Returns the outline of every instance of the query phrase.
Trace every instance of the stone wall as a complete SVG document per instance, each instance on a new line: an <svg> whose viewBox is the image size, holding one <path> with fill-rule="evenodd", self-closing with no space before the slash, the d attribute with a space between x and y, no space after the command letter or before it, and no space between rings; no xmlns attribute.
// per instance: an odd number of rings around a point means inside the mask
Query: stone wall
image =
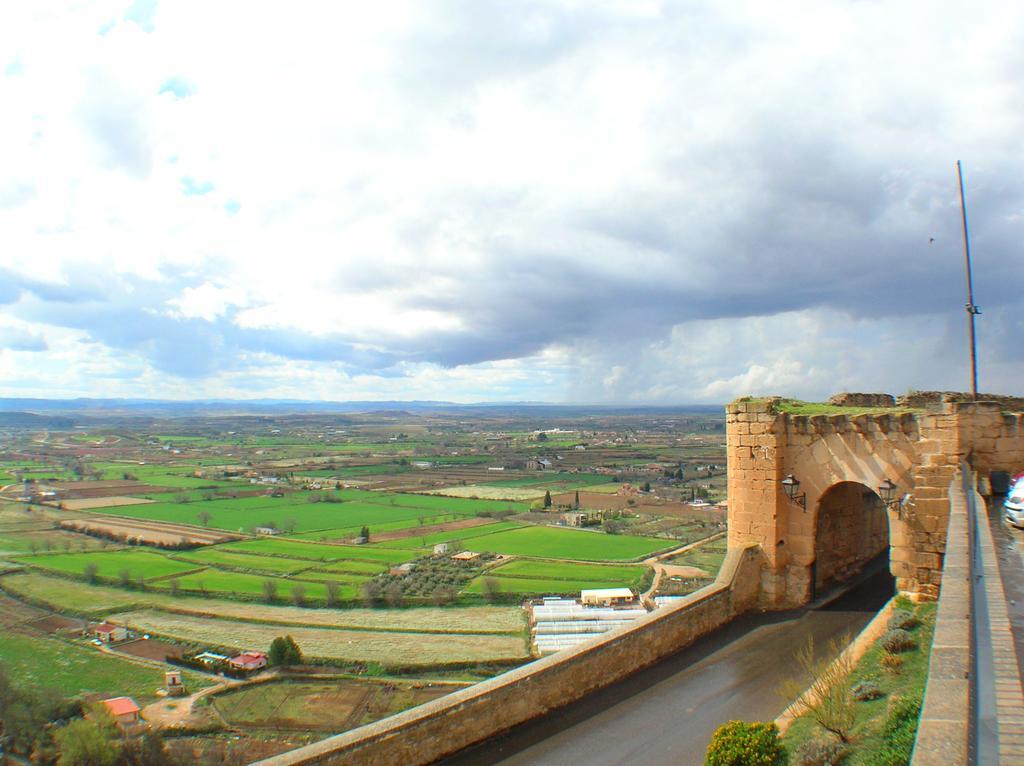
<svg viewBox="0 0 1024 766"><path fill-rule="evenodd" d="M842 393L831 396L828 400L828 404L836 406L855 407L892 407L896 404L894 398L891 394L868 393Z"/></svg>
<svg viewBox="0 0 1024 766"><path fill-rule="evenodd" d="M813 593L812 572L820 550L821 501L827 490L843 481L857 482L875 493L887 478L895 483L905 502L887 511L891 569L900 590L931 598L938 595L949 512L948 487L959 462L964 459L983 474L995 469L1024 471L1024 415L1005 412L1006 402L943 401L939 412L801 416L781 412L778 398L740 400L727 406L727 449L729 465L729 545L758 544L764 549L766 566L762 574L762 604L780 608L806 603ZM788 474L795 475L806 498L806 509L788 499L780 482ZM862 559L870 558L870 545L864 546Z"/></svg>
<svg viewBox="0 0 1024 766"><path fill-rule="evenodd" d="M292 766L311 764L370 766L393 763L408 766L427 764L578 699L592 691L611 684L674 653L755 606L758 600L758 573L761 567L760 552L756 545L731 549L714 583L671 606L659 609L633 623L573 649L566 650L389 718L259 762L265 766Z"/></svg>

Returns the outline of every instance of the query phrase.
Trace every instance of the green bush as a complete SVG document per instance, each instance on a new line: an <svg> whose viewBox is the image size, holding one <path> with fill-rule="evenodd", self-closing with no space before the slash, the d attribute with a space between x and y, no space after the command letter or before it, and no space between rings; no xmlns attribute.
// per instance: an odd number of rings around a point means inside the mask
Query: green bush
<svg viewBox="0 0 1024 766"><path fill-rule="evenodd" d="M863 680L856 683L851 689L851 696L858 701L868 701L877 699L885 695L879 685L873 681L869 680Z"/></svg>
<svg viewBox="0 0 1024 766"><path fill-rule="evenodd" d="M721 726L716 730L708 747L705 760L705 766L786 766L788 759L786 751L779 739L779 730L775 723L732 721Z"/></svg>
<svg viewBox="0 0 1024 766"><path fill-rule="evenodd" d="M884 742L882 749L872 755L867 766L909 766L915 740L921 705L921 698L899 698L892 704L883 728Z"/></svg>
<svg viewBox="0 0 1024 766"><path fill-rule="evenodd" d="M838 741L810 740L799 746L794 756L794 766L835 766L841 764L847 753L847 747Z"/></svg>
<svg viewBox="0 0 1024 766"><path fill-rule="evenodd" d="M915 614L911 611L901 609L897 609L892 614L889 621L889 628L894 629L911 630L917 626L919 622Z"/></svg>
<svg viewBox="0 0 1024 766"><path fill-rule="evenodd" d="M894 654L904 652L916 647L916 642L909 632L903 629L895 628L886 632L882 638L880 643L885 651Z"/></svg>

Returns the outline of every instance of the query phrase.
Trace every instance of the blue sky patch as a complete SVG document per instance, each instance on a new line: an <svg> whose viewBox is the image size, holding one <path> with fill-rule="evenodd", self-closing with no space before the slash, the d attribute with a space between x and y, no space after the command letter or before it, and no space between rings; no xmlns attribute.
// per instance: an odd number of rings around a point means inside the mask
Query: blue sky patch
<svg viewBox="0 0 1024 766"><path fill-rule="evenodd" d="M158 94L169 93L173 94L176 98L181 99L193 94L195 89L186 79L176 76L174 76L165 81L159 88Z"/></svg>
<svg viewBox="0 0 1024 766"><path fill-rule="evenodd" d="M209 181L198 181L188 176L181 178L182 189L187 196L201 196L211 192L215 188L213 183Z"/></svg>

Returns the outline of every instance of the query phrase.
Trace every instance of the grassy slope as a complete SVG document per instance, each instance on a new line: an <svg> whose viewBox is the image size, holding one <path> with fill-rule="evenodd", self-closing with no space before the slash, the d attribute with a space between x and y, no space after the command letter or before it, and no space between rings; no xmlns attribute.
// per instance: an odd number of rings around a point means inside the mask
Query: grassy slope
<svg viewBox="0 0 1024 766"><path fill-rule="evenodd" d="M42 688L53 687L68 695L95 693L116 696L125 695L134 697L141 702L155 698L155 691L163 684L163 672L160 668L143 666L120 658L103 654L91 647L81 646L52 638L7 634L0 641L0 657L18 685ZM199 674L188 673L185 680L192 691L209 685L209 681Z"/></svg>
<svg viewBox="0 0 1024 766"><path fill-rule="evenodd" d="M911 632L918 644L917 649L901 654L905 663L901 675L894 675L883 670L879 663L885 653L877 642L862 658L854 671L854 681L874 680L886 694L880 699L856 703L856 722L854 727L852 752L844 762L844 766L866 766L872 763L872 757L885 746L882 730L890 703L897 696L923 697L929 662L929 652L934 631L936 603L917 605L916 612L922 623ZM825 739L824 735L810 719L805 716L795 721L784 736L787 749L793 754L802 742L816 738Z"/></svg>

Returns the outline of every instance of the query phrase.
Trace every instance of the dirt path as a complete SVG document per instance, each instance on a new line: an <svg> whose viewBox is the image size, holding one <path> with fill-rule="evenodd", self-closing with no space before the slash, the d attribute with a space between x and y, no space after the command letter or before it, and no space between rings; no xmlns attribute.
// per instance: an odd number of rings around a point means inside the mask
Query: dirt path
<svg viewBox="0 0 1024 766"><path fill-rule="evenodd" d="M654 605L653 599L664 576L694 577L710 574L698 567L662 564L661 561L668 559L717 540L725 536L727 532L719 532L700 540L660 554L644 560L644 564L651 567L655 570L655 576L649 589L640 596L640 601L652 609Z"/></svg>
<svg viewBox="0 0 1024 766"><path fill-rule="evenodd" d="M197 711L194 706L199 700L209 695L231 688L267 682L275 678L278 674L276 670L272 670L254 679L237 679L223 678L219 683L183 697L170 697L159 700L145 707L141 712L142 717L156 728L165 729L183 726L200 726L210 723L213 718L226 726L213 704Z"/></svg>

